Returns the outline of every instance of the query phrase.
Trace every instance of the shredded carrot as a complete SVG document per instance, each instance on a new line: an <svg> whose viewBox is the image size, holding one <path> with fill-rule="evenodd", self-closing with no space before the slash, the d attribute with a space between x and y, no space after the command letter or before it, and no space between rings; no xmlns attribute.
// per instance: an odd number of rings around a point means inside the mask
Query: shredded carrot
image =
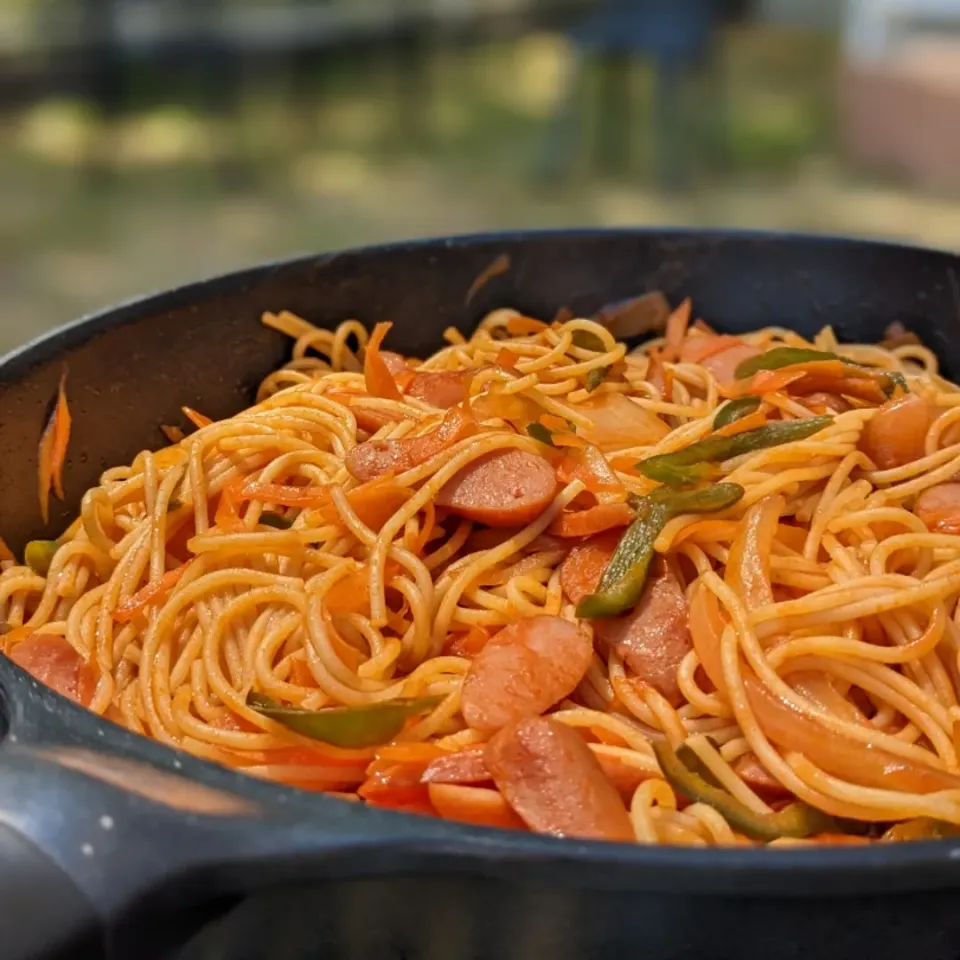
<svg viewBox="0 0 960 960"><path fill-rule="evenodd" d="M562 431L553 434L552 439L553 444L557 447L564 447L580 449L584 449L588 442L573 432L567 431Z"/></svg>
<svg viewBox="0 0 960 960"><path fill-rule="evenodd" d="M476 278L469 289L465 299L465 304L469 304L476 294L492 279L509 271L511 267L511 260L509 254L503 253L494 259Z"/></svg>
<svg viewBox="0 0 960 960"><path fill-rule="evenodd" d="M183 440L185 436L183 429L180 426L161 424L160 429L170 444L176 444Z"/></svg>
<svg viewBox="0 0 960 960"><path fill-rule="evenodd" d="M459 633L448 635L444 648L447 655L473 659L486 646L492 635L489 630L478 625L472 625L466 633Z"/></svg>
<svg viewBox="0 0 960 960"><path fill-rule="evenodd" d="M367 768L366 778L356 792L370 805L423 814L432 815L436 813L430 801L427 786L421 783L420 779L428 761L396 763L390 760L375 759Z"/></svg>
<svg viewBox="0 0 960 960"><path fill-rule="evenodd" d="M509 317L507 324L507 332L512 336L516 337L534 335L541 333L548 329L548 325L539 320L532 318L518 315Z"/></svg>
<svg viewBox="0 0 960 960"><path fill-rule="evenodd" d="M327 636L334 653L351 672L355 674L365 659L360 650L345 641L333 627L328 622Z"/></svg>
<svg viewBox="0 0 960 960"><path fill-rule="evenodd" d="M757 410L714 431L715 436L729 437L754 429L765 426L767 422L767 418L764 412Z"/></svg>
<svg viewBox="0 0 960 960"><path fill-rule="evenodd" d="M383 526L407 501L413 494L413 490L399 484L391 477L385 476L364 483L348 492L346 498L360 521L375 532L379 532ZM332 523L340 523L340 517L335 505L328 497L328 501L320 506L320 514L325 521Z"/></svg>
<svg viewBox="0 0 960 960"><path fill-rule="evenodd" d="M427 763L439 757L449 755L450 751L443 749L434 743L420 742L398 742L376 748L375 759L379 761L383 761L406 764L411 763Z"/></svg>
<svg viewBox="0 0 960 960"><path fill-rule="evenodd" d="M57 402L54 415L54 437L51 460L53 489L58 499L63 500L64 496L62 481L62 476L71 430L72 420L67 400L65 387L67 374L64 370L59 382Z"/></svg>
<svg viewBox="0 0 960 960"><path fill-rule="evenodd" d="M38 450L38 495L41 517L45 525L49 520L49 497L52 488L58 498L63 500L62 474L71 430L71 418L65 391L66 371L60 379L55 407L41 437Z"/></svg>
<svg viewBox="0 0 960 960"><path fill-rule="evenodd" d="M567 421L563 418L553 414L545 413L540 416L539 421L542 425L552 432L563 431L569 431L570 427Z"/></svg>
<svg viewBox="0 0 960 960"><path fill-rule="evenodd" d="M308 508L321 506L329 502L329 493L327 487L314 486L300 486L269 483L254 481L247 481L242 490L243 499L255 499L264 503L270 503L293 507Z"/></svg>
<svg viewBox="0 0 960 960"><path fill-rule="evenodd" d="M392 327L392 323L377 323L371 335L366 348L364 362L364 374L366 389L371 396L394 400L401 400L402 396L392 375L380 353L380 345Z"/></svg>
<svg viewBox="0 0 960 960"><path fill-rule="evenodd" d="M440 783L430 783L429 788L429 798L436 810L443 819L481 826L526 830L526 825L497 791L489 788Z"/></svg>
<svg viewBox="0 0 960 960"><path fill-rule="evenodd" d="M548 534L564 538L585 537L608 530L628 526L635 518L635 512L627 503L605 503L593 506L585 510L564 511L548 527Z"/></svg>
<svg viewBox="0 0 960 960"><path fill-rule="evenodd" d="M236 532L244 529L244 525L239 513L240 504L245 499L243 492L246 482L246 478L240 477L233 480L222 490L215 513L215 525L224 532Z"/></svg>
<svg viewBox="0 0 960 960"><path fill-rule="evenodd" d="M513 351L508 348L502 348L499 352L496 361L496 365L504 369L511 370L515 370L520 357Z"/></svg>
<svg viewBox="0 0 960 960"><path fill-rule="evenodd" d="M289 682L300 686L314 688L317 686L316 681L305 659L293 659L290 672Z"/></svg>
<svg viewBox="0 0 960 960"><path fill-rule="evenodd" d="M187 406L182 406L182 413L199 429L211 424L213 420L205 415Z"/></svg>
<svg viewBox="0 0 960 960"><path fill-rule="evenodd" d="M151 581L139 591L119 605L113 612L113 619L119 622L124 623L131 621L147 604L164 597L174 588L181 578L189 565L189 563L164 573L159 579Z"/></svg>
<svg viewBox="0 0 960 960"><path fill-rule="evenodd" d="M416 538L414 542L411 546L411 551L416 555L421 555L430 540L436 525L436 509L432 500L428 500L424 508L424 515Z"/></svg>
<svg viewBox="0 0 960 960"><path fill-rule="evenodd" d="M688 296L669 316L666 325L666 346L663 352L663 360L674 362L680 357L680 349L685 337L691 319L692 301Z"/></svg>
<svg viewBox="0 0 960 960"><path fill-rule="evenodd" d="M783 391L788 387L805 376L804 372L792 367L786 367L779 370L769 370L759 371L748 380L736 381L732 384L718 387L721 396L728 399L732 399L750 395L760 396Z"/></svg>
<svg viewBox="0 0 960 960"><path fill-rule="evenodd" d="M0 562L16 561L16 559L13 553L2 537L0 537Z"/></svg>

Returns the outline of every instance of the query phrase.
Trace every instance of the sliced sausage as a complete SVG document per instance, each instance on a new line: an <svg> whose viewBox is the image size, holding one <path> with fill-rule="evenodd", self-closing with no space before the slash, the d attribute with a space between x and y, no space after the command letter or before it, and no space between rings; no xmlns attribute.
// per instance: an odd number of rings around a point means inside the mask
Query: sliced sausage
<svg viewBox="0 0 960 960"><path fill-rule="evenodd" d="M58 635L33 634L16 645L8 655L11 660L54 691L79 703L89 702L90 685L83 659L70 643Z"/></svg>
<svg viewBox="0 0 960 960"><path fill-rule="evenodd" d="M555 836L629 842L636 838L623 799L605 775L591 750L575 731L561 723L544 717L535 717L523 720L504 728L491 739L485 751L487 766L499 790L508 803L533 830Z"/></svg>
<svg viewBox="0 0 960 960"><path fill-rule="evenodd" d="M466 381L473 371L445 371L416 373L405 393L410 396L441 409L448 409L463 401L466 393Z"/></svg>
<svg viewBox="0 0 960 960"><path fill-rule="evenodd" d="M931 532L960 534L960 482L946 482L932 487L920 494L914 504L914 512L924 523Z"/></svg>
<svg viewBox="0 0 960 960"><path fill-rule="evenodd" d="M712 355L704 359L700 364L712 374L719 384L728 385L736 381L736 369L742 362L760 355L761 351L749 344L736 344L718 353Z"/></svg>
<svg viewBox="0 0 960 960"><path fill-rule="evenodd" d="M674 705L683 702L676 676L680 664L691 648L686 599L678 580L662 558L656 558L640 601L630 613L620 617L593 621L594 635L603 643L615 649L632 672L652 686ZM577 603L586 595L595 592L618 543L617 534L607 533L590 539L572 550L561 567L561 585L572 602Z"/></svg>
<svg viewBox="0 0 960 960"><path fill-rule="evenodd" d="M486 782L491 779L484 760L485 746L478 746L442 756L430 761L421 778L421 782L427 783L476 784Z"/></svg>
<svg viewBox="0 0 960 960"><path fill-rule="evenodd" d="M476 427L471 416L459 407L448 412L443 421L438 427L425 435L395 440L370 440L359 444L347 453L345 463L348 470L355 478L363 482L372 480L391 472L400 473L419 465L470 434Z"/></svg>
<svg viewBox="0 0 960 960"><path fill-rule="evenodd" d="M533 521L552 503L557 490L557 478L553 467L545 458L525 451L512 449L490 453L477 459L458 472L438 493L436 504L462 516L488 526L522 526Z"/></svg>
<svg viewBox="0 0 960 960"><path fill-rule="evenodd" d="M914 394L908 394L888 401L879 407L871 419L865 424L859 440L859 448L882 470L901 466L923 457L925 436L931 422L931 410L926 400Z"/></svg>
<svg viewBox="0 0 960 960"><path fill-rule="evenodd" d="M463 682L461 697L461 710L468 727L479 730L495 730L521 718L537 716L573 692L590 666L593 650L591 639L577 625L556 616L540 616L519 620L500 630L483 648L472 662Z"/></svg>

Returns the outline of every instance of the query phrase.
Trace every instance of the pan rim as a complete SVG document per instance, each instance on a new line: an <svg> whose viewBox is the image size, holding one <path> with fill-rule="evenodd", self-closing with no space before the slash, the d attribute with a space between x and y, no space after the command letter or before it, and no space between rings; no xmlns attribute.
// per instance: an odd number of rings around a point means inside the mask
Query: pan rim
<svg viewBox="0 0 960 960"><path fill-rule="evenodd" d="M370 826L372 841L438 844L438 850L462 855L480 865L533 863L614 868L616 877L654 872L658 879L639 887L682 893L802 897L942 889L960 886L960 839L864 846L767 849L717 847L698 849L587 842L471 827L446 821L424 822L424 818L355 805L359 829ZM919 244L802 232L657 226L504 231L422 238L367 245L329 252L288 256L129 298L40 334L0 358L0 389L11 388L27 370L111 329L191 303L201 304L226 289L235 291L279 271L312 263L322 267L340 260L389 256L395 252L555 240L586 241L607 238L659 238L701 243L715 241L767 242L785 246L816 243L826 250L863 247L895 253L928 255L960 269L960 258L949 251ZM282 798L285 809L311 813L323 833L322 810L336 799L265 783L126 730L50 692L62 710L75 712L69 720L91 746L107 743L128 756L183 773L193 779L225 787L237 794ZM4 659L2 671L22 671Z"/></svg>

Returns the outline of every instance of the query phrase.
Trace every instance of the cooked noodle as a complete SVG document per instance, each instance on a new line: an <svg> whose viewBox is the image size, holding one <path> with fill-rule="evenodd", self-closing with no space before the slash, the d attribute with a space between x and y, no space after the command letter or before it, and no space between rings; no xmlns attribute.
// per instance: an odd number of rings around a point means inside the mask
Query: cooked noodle
<svg viewBox="0 0 960 960"><path fill-rule="evenodd" d="M140 734L253 775L299 787L348 794L400 809L429 809L432 795L414 779L392 792L390 764L409 765L417 742L433 744L423 758L484 747L491 731L469 727L461 711L461 689L478 651L498 629L541 614L564 618L591 634L598 621L578 618L560 573L571 547L583 539L557 536L558 522L583 507L620 504L659 488L634 465L705 439L732 389L706 357L695 363L664 338L632 351L588 318L538 326L508 309L488 315L469 339L449 330L448 344L409 372L471 371L463 380L474 425L423 459L372 483L374 510L349 497L362 483L349 472L346 457L363 442L430 436L445 413L416 395L372 396L363 369L370 335L356 320L325 331L287 313L264 316L264 323L294 339L293 360L261 383L255 406L103 474L42 574L8 561L0 577L0 611L10 655L31 635L63 637L82 659L88 708ZM746 356L784 346L839 352L874 375L897 372L930 412L919 457L887 467L865 452L864 431L882 403L797 394L787 382L760 397L757 423L790 422L824 412L833 417L819 433L728 459L712 479L743 486L742 499L713 515L673 515L654 542L687 597L693 641L674 670L677 695L636 673L614 645L599 642L577 689L545 712L577 732L621 787L636 842L706 845L750 842L741 828L708 802L691 803L660 774L655 743L696 756L701 776L761 818L793 798L834 817L860 821L875 839L892 823L924 817L960 826L958 655L960 651L960 540L948 523L929 525L913 508L919 494L960 474L960 390L939 375L935 355L921 346L838 345L829 327L809 342L790 330L768 327L737 339ZM465 469L499 451L525 451L554 463L579 452L616 394L647 415L635 425L617 420L600 446L612 481L590 490L589 475L564 472L547 509L500 535L437 504L441 490ZM251 692L310 711L431 697L387 747L340 748L299 736L248 701ZM523 428L530 408L541 413L561 446L548 448ZM704 326L687 329L684 343L704 344L714 335ZM877 753L895 775L886 782L864 758ZM291 486L313 491L314 502L290 502ZM386 787L380 792L359 789L373 777ZM287 489L278 502L269 484Z"/></svg>

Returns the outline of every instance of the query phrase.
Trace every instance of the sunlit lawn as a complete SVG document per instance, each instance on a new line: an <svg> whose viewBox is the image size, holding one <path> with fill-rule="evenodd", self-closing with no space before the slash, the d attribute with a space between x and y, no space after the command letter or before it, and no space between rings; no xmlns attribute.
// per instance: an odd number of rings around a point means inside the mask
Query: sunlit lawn
<svg viewBox="0 0 960 960"><path fill-rule="evenodd" d="M534 36L518 47L492 45L471 51L438 51L429 59L422 91L405 101L390 92L398 77L386 63L323 62L297 91L285 76L249 86L237 118L215 120L188 104L163 104L161 96L110 131L74 102L47 103L7 122L0 141L11 146L0 157L0 288L3 292L0 350L112 300L267 258L398 237L514 227L583 224L670 223L777 227L908 236L934 243L954 244L958 204L849 179L832 155L833 46L829 38L750 30L728 35L720 74L727 91L725 138L718 142L716 117L704 115L703 85L688 84L682 128L691 181L679 195L663 193L652 176L656 133L650 121L651 74L642 64L634 68L621 168L616 176L599 176L589 148L598 128L597 71L587 71L578 100L583 134L561 158L548 156L548 133L564 96L572 55L562 39ZM103 181L82 177L77 162L92 147L116 161L116 175ZM544 168L563 170L560 181L544 181Z"/></svg>

